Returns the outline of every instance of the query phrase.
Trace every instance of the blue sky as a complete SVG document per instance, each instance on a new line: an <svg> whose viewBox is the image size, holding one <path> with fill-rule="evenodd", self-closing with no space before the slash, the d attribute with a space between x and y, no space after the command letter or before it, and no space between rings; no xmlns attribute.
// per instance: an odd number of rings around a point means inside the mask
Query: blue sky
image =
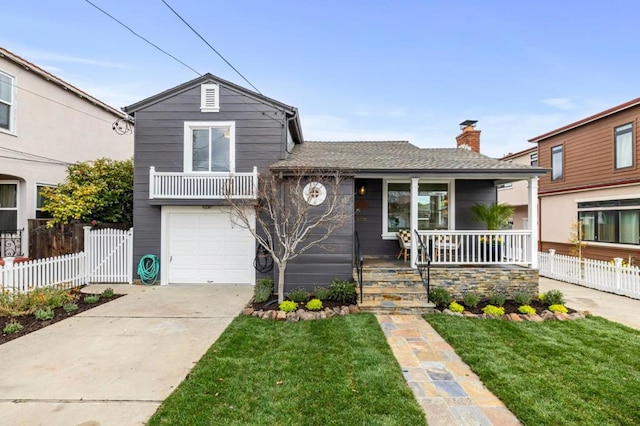
<svg viewBox="0 0 640 426"><path fill-rule="evenodd" d="M166 0L265 95L299 108L305 140L408 140L421 147L454 147L461 120L479 119L482 153L496 157L531 147L527 139L639 96L638 75L640 64L637 23L640 5L636 0L592 1L588 0L519 2L494 0L352 1L226 1ZM83 0L5 2L3 6L0 45L44 68L115 107L126 106L198 76L139 39ZM185 26L160 0L91 0L131 28L202 73L208 72L247 87L246 83Z"/></svg>

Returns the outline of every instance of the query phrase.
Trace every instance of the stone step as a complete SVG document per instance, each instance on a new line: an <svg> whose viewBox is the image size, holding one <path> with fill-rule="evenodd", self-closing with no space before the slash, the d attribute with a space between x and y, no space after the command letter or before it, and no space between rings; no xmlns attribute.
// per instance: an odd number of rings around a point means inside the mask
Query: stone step
<svg viewBox="0 0 640 426"><path fill-rule="evenodd" d="M365 301L358 304L361 312L365 312L377 314L397 315L400 314L416 314L421 315L427 313L431 313L435 311L435 304L424 301L408 301L404 300L394 301L387 301Z"/></svg>
<svg viewBox="0 0 640 426"><path fill-rule="evenodd" d="M427 294L423 286L393 286L381 287L363 286L363 299L369 301L378 301L389 300L393 301L400 300L414 300L427 301Z"/></svg>
<svg viewBox="0 0 640 426"><path fill-rule="evenodd" d="M363 281L363 287L376 288L380 288L395 287L399 288L408 287L419 288L423 288L423 281L419 280L386 281Z"/></svg>

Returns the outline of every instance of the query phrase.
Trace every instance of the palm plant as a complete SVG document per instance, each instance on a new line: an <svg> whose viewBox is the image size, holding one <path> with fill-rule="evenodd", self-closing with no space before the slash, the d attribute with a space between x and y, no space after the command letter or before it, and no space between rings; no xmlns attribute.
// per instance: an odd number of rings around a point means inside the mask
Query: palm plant
<svg viewBox="0 0 640 426"><path fill-rule="evenodd" d="M476 203L471 207L472 215L472 219L478 222L485 224L487 230L496 230L501 229L508 223L512 216L514 210L513 206L503 203L494 202L489 205Z"/></svg>

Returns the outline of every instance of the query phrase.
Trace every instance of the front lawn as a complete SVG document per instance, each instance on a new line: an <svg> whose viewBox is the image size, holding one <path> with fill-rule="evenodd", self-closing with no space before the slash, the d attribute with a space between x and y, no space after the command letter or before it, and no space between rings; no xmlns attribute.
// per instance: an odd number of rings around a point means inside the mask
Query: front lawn
<svg viewBox="0 0 640 426"><path fill-rule="evenodd" d="M477 373L488 388L526 425L640 425L640 332L598 317L569 321L548 321L541 323L473 319L441 315L426 315L426 319L453 347L466 363Z"/></svg>
<svg viewBox="0 0 640 426"><path fill-rule="evenodd" d="M425 425L424 414L406 383L399 367L374 316L361 314L314 321L306 321L297 323L268 321L250 317L237 317L197 364L188 377L160 407L150 421L149 425L294 425L298 424L337 425Z"/></svg>

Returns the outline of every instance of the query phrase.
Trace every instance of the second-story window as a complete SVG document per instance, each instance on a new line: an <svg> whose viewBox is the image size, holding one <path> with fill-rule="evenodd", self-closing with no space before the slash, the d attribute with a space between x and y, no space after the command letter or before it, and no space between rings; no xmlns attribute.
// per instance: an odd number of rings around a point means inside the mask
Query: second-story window
<svg viewBox="0 0 640 426"><path fill-rule="evenodd" d="M530 154L530 165L534 167L537 167L538 165L538 153L536 152L534 152Z"/></svg>
<svg viewBox="0 0 640 426"><path fill-rule="evenodd" d="M14 78L0 71L0 129L2 129L10 132L14 132L13 124L14 122Z"/></svg>
<svg viewBox="0 0 640 426"><path fill-rule="evenodd" d="M552 181L559 180L563 180L563 145L559 145L551 148L551 156L552 170L551 179Z"/></svg>
<svg viewBox="0 0 640 426"><path fill-rule="evenodd" d="M633 124L631 123L614 128L615 136L615 168L617 169L631 167L633 166Z"/></svg>
<svg viewBox="0 0 640 426"><path fill-rule="evenodd" d="M235 122L185 122L185 158L184 167L186 172L235 172Z"/></svg>

